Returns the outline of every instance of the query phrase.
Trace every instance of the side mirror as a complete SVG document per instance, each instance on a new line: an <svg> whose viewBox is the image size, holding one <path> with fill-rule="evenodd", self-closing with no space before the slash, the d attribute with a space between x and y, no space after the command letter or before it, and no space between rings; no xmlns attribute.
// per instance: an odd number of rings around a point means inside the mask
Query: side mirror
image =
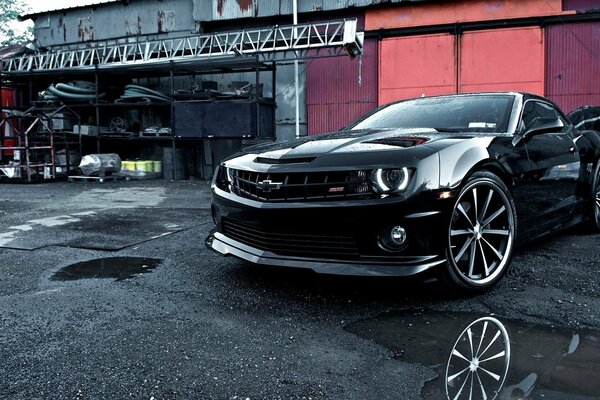
<svg viewBox="0 0 600 400"><path fill-rule="evenodd" d="M522 134L525 138L527 136L531 136L542 133L559 129L565 126L559 118L552 118L537 117L526 127L525 132Z"/></svg>
<svg viewBox="0 0 600 400"><path fill-rule="evenodd" d="M512 142L513 146L517 146L525 137L532 136L543 133L563 128L564 126L563 122L558 118L551 118L537 117L524 129L517 131L514 138Z"/></svg>

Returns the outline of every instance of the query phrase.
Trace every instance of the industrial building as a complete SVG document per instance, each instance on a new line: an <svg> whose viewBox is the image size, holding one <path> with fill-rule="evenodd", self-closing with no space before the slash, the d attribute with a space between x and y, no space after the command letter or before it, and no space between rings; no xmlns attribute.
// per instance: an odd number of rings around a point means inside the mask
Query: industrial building
<svg viewBox="0 0 600 400"><path fill-rule="evenodd" d="M21 16L34 22L36 53L3 58L3 106L26 110L33 104L39 109L50 107L53 124L53 143L40 143L39 148L52 147L52 168L61 167L55 152L64 151L68 160L72 148L79 146L83 152L118 152L123 158L162 159L165 166L178 157L181 161L170 170L169 179L209 178L220 159L244 146L266 140L294 139L296 116L293 61L299 59L299 105L300 136L338 130L379 105L406 98L449 93L489 91L526 91L547 96L567 112L584 105L600 105L600 2L591 0L506 0L434 1L322 0L298 1L298 22L310 32L325 34L330 21L357 21L336 31L353 37L323 46L317 43L277 50L245 52L245 48L261 44L251 40L221 57L204 57L196 40L224 32L270 31L292 24L292 0L92 0L79 7L55 9ZM92 97L59 98L54 93L57 84L85 80L96 88L72 89ZM0 132L0 147L10 147L11 139L7 122ZM14 156L14 149L0 150L2 165ZM105 54L112 50L109 69L98 54ZM172 55L178 50L164 43L178 43L182 52ZM148 54L164 59L162 63L153 63ZM184 56L185 62L172 62L177 56ZM353 59L346 53L357 53Z"/></svg>

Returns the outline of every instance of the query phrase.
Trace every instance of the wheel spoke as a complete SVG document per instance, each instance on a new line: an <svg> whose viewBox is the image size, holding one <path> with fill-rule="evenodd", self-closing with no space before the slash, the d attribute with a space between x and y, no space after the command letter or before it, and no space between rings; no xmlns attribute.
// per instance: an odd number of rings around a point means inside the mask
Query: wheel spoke
<svg viewBox="0 0 600 400"><path fill-rule="evenodd" d="M475 371L475 374L479 383L483 400L487 400L487 394L485 390L484 386L479 375L477 371Z"/></svg>
<svg viewBox="0 0 600 400"><path fill-rule="evenodd" d="M469 379L469 377L467 377L464 381L455 397L454 396L454 400L457 400L460 396L461 395L464 388L466 384ZM471 372L469 372L469 376L471 375Z"/></svg>
<svg viewBox="0 0 600 400"><path fill-rule="evenodd" d="M471 362L471 361L461 354L458 350L454 349L452 352L452 354L460 358L469 363Z"/></svg>
<svg viewBox="0 0 600 400"><path fill-rule="evenodd" d="M452 381L461 375L468 370L469 370L470 366L468 366L459 372L447 378L447 381L448 383Z"/></svg>
<svg viewBox="0 0 600 400"><path fill-rule="evenodd" d="M497 331L493 338L485 349L480 353L479 357L483 356L484 353L490 348L500 335L502 333L499 331Z"/></svg>
<svg viewBox="0 0 600 400"><path fill-rule="evenodd" d="M479 220L482 221L484 218L493 196L494 191L491 188L489 192L489 193L482 209L479 216Z"/></svg>
<svg viewBox="0 0 600 400"><path fill-rule="evenodd" d="M497 358L502 357L506 354L505 351L501 351L501 352L495 355L479 361L481 363L489 361Z"/></svg>
<svg viewBox="0 0 600 400"><path fill-rule="evenodd" d="M494 246L490 244L488 240L483 237L482 238L482 239L490 248L495 254L500 261L504 258L503 254L498 251Z"/></svg>
<svg viewBox="0 0 600 400"><path fill-rule="evenodd" d="M473 276L475 262L476 250L476 242L472 242L471 245L470 256L469 263L469 267L468 276L471 277Z"/></svg>
<svg viewBox="0 0 600 400"><path fill-rule="evenodd" d="M471 234L472 236L473 232L474 231L467 229L462 229L460 230L451 230L450 234L452 235L450 236L455 236Z"/></svg>
<svg viewBox="0 0 600 400"><path fill-rule="evenodd" d="M486 373L496 380L497 381L501 380L500 379L500 375L495 374L480 366L479 365L478 369Z"/></svg>
<svg viewBox="0 0 600 400"><path fill-rule="evenodd" d="M485 255L481 242L482 241L477 241L477 243L481 253L484 265L485 276L487 277L490 273L489 268Z"/></svg>
<svg viewBox="0 0 600 400"><path fill-rule="evenodd" d="M475 373L471 372L470 377L470 387L469 396L469 400L472 400L473 394L474 375L474 374Z"/></svg>
<svg viewBox="0 0 600 400"><path fill-rule="evenodd" d="M484 221L483 221L481 225L483 226L487 226L495 219L500 215L506 210L506 207L503 205L500 209L495 212L488 218Z"/></svg>
<svg viewBox="0 0 600 400"><path fill-rule="evenodd" d="M461 259L465 252L469 247L472 242L473 242L474 238L475 237L471 236L465 242L465 243L455 258L455 262L457 262Z"/></svg>
<svg viewBox="0 0 600 400"><path fill-rule="evenodd" d="M479 221L478 210L478 204L477 189L475 188L473 188L472 192L473 196L473 200L475 221L476 223Z"/></svg>
<svg viewBox="0 0 600 400"><path fill-rule="evenodd" d="M472 359L475 355L474 354L474 350L472 336L472 332L470 328L467 331L467 335L469 340L471 355Z"/></svg>
<svg viewBox="0 0 600 400"><path fill-rule="evenodd" d="M495 229L482 229L482 234L500 235L504 236L508 236L510 235L510 231L509 230Z"/></svg>
<svg viewBox="0 0 600 400"><path fill-rule="evenodd" d="M467 213L462 204L459 203L457 207L457 208L462 214L464 216L471 226L472 228L474 225L471 220Z"/></svg>
<svg viewBox="0 0 600 400"><path fill-rule="evenodd" d="M481 348L481 346L485 337L486 330L487 330L488 323L489 322L485 321L482 330L481 337L478 347L476 351L476 354L479 358L479 351Z"/></svg>

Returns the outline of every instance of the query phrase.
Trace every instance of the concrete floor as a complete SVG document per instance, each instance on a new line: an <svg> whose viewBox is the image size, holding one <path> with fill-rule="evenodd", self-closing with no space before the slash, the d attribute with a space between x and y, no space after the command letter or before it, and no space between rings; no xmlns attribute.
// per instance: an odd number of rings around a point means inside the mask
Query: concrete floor
<svg viewBox="0 0 600 400"><path fill-rule="evenodd" d="M87 399L107 398L190 399L415 399L437 391L422 392L425 383L438 382L449 349L437 349L439 358L424 357L432 349L416 339L426 337L422 330L409 342L394 342L398 324L410 325L405 318L390 324L389 315L417 314L439 319L439 315L490 315L531 326L570 332L596 332L600 327L600 235L580 229L548 238L519 250L513 261L514 268L494 290L468 299L449 295L436 284L424 284L405 279L332 277L305 272L252 266L237 260L221 257L205 249L202 241L212 227L209 210L209 183L148 181L105 183L56 183L32 185L0 184L0 398ZM68 270L75 263L113 257L141 257L144 271L126 280L114 275L114 269L127 266L114 259L92 274L83 267ZM460 334L461 324L440 324L431 329L450 343ZM591 360L583 370L597 373L600 362L590 350ZM161 260L153 269L149 259Z"/></svg>

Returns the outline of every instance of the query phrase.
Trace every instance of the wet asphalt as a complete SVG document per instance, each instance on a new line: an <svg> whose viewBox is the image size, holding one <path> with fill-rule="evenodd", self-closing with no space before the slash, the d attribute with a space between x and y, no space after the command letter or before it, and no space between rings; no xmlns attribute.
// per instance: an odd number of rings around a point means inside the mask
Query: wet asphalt
<svg viewBox="0 0 600 400"><path fill-rule="evenodd" d="M483 316L492 314L507 323L521 343L523 326L536 327L531 333L556 331L562 335L548 354L557 354L558 364L572 356L565 349L573 333L592 338L600 327L600 234L580 228L535 242L517 251L511 271L495 289L482 295L461 298L446 292L438 284L402 279L320 276L310 272L253 266L231 258L223 258L205 249L202 241L211 228L208 182L147 181L106 183L54 183L34 185L0 184L0 397L12 399L100 399L104 398L181 399L408 399L429 398L431 382L441 380L451 347L470 317L451 324L439 322L440 315L456 320L456 315ZM590 354L582 370L600 371L595 353L580 346L578 353ZM429 318L433 320L412 333L400 327L412 326ZM436 347L418 340L433 334ZM413 315L389 324L389 316ZM530 355L543 360L545 352ZM112 258L107 264L93 260Z"/></svg>

